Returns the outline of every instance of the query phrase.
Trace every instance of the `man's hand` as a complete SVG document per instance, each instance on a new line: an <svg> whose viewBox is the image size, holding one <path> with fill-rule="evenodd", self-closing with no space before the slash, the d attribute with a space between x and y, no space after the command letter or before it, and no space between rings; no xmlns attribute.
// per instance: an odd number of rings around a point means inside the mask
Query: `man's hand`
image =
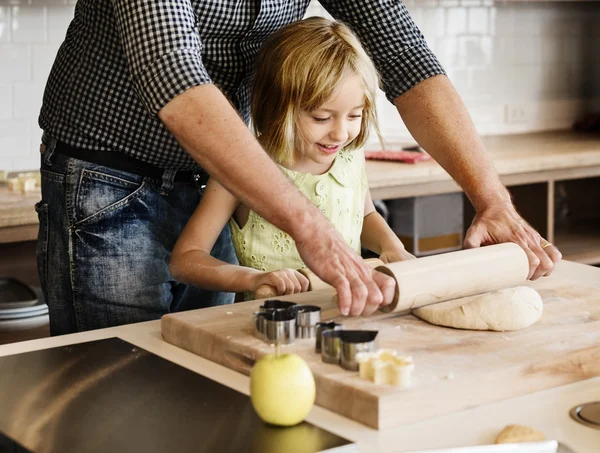
<svg viewBox="0 0 600 453"><path fill-rule="evenodd" d="M534 280L542 276L550 275L554 266L562 257L560 251L553 245L548 242L521 217L511 205L503 205L485 209L476 215L471 226L467 232L464 244L465 248L470 248L506 242L514 242L523 248L527 255L530 267L528 278Z"/></svg>
<svg viewBox="0 0 600 453"><path fill-rule="evenodd" d="M296 240L296 244L301 257L309 268L320 278L337 289L339 310L343 315L366 316L370 315L383 306L389 305L394 297L395 283L392 278L379 272L375 272L341 237L330 222L318 222L315 218L313 223L308 225L310 230L303 233L301 238Z"/></svg>

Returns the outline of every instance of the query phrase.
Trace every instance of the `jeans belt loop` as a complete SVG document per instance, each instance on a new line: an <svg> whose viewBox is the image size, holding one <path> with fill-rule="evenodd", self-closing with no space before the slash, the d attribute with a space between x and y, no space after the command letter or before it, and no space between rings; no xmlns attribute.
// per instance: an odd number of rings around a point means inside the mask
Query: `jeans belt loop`
<svg viewBox="0 0 600 453"><path fill-rule="evenodd" d="M52 166L52 158L54 154L57 144L57 140L47 134L44 131L42 137L42 142L40 146L40 153L42 154L44 162L47 166Z"/></svg>

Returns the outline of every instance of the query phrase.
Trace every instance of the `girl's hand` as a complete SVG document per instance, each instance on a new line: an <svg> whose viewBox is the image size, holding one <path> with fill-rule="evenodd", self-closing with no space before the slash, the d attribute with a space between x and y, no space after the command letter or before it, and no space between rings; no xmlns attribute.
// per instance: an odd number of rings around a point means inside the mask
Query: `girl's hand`
<svg viewBox="0 0 600 453"><path fill-rule="evenodd" d="M383 250L379 258L385 263L389 263L406 260L412 259L416 259L416 257L407 251L403 248L393 248L395 249Z"/></svg>
<svg viewBox="0 0 600 453"><path fill-rule="evenodd" d="M261 285L268 285L276 289L278 295L284 295L298 293L307 291L309 287L309 282L307 278L299 272L293 269L287 268L271 272L264 272L257 275L254 280L252 291L256 291Z"/></svg>

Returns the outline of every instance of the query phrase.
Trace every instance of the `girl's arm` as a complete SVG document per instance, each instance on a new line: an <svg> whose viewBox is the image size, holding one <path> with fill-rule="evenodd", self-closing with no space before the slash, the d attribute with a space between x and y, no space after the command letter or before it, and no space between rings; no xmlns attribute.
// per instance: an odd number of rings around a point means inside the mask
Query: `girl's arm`
<svg viewBox="0 0 600 453"><path fill-rule="evenodd" d="M169 269L175 280L210 290L233 292L244 292L251 285L250 280L255 270L227 263L212 257L210 253L221 232L240 203L229 192L214 179L210 177L201 201L183 230L172 252Z"/></svg>
<svg viewBox="0 0 600 453"><path fill-rule="evenodd" d="M384 219L375 209L369 190L367 189L365 200L364 218L361 236L361 242L364 247L380 255L380 259L385 263L388 263L402 260L415 259L415 256L406 251L404 246L400 240Z"/></svg>
<svg viewBox="0 0 600 453"><path fill-rule="evenodd" d="M252 292L264 283L274 287L280 295L304 291L308 290L308 280L296 270L284 269L273 272L263 272L252 268L229 264L211 256L210 253L221 232L239 205L235 197L214 179L210 177L201 201L182 232L172 252L169 269L174 279L180 282L216 291L235 292Z"/></svg>

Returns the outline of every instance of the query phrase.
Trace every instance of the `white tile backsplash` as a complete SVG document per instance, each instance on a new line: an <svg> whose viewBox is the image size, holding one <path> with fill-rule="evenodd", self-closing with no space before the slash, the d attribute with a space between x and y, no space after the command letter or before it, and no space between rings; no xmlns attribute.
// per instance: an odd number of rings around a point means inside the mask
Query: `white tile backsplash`
<svg viewBox="0 0 600 453"><path fill-rule="evenodd" d="M6 6L0 6L0 44L9 43L11 40L11 31L12 27L11 12L11 8Z"/></svg>
<svg viewBox="0 0 600 453"><path fill-rule="evenodd" d="M489 20L490 16L489 13L490 8L484 7L474 7L467 9L468 13L467 32L471 34L490 35L490 25Z"/></svg>
<svg viewBox="0 0 600 453"><path fill-rule="evenodd" d="M58 6L56 7L51 7L47 8L47 18L48 42L61 44L60 43L64 40L68 26L73 16L73 8L70 6Z"/></svg>
<svg viewBox="0 0 600 453"><path fill-rule="evenodd" d="M511 37L515 35L515 31L521 26L522 22L517 16L517 12L515 8L499 5L492 8L495 12L491 15L490 28L491 28L490 32L501 37Z"/></svg>
<svg viewBox="0 0 600 453"><path fill-rule="evenodd" d="M467 30L467 14L468 8L458 7L454 8L448 8L445 15L446 21L446 34L450 36L464 34Z"/></svg>
<svg viewBox="0 0 600 453"><path fill-rule="evenodd" d="M459 60L460 68L470 68L474 67L479 68L488 68L492 60L492 41L489 37L471 36L458 36Z"/></svg>
<svg viewBox="0 0 600 453"><path fill-rule="evenodd" d="M33 44L46 42L47 38L47 28L46 7L16 6L12 8L12 39L14 43L26 43Z"/></svg>
<svg viewBox="0 0 600 453"><path fill-rule="evenodd" d="M600 47L600 2L505 2L489 0L406 0L405 4L430 45L448 72L449 77L463 98L480 133L485 135L533 131L569 127L576 118L589 109L600 110L600 59L597 55ZM38 151L40 132L37 121L45 83L58 48L64 37L74 10L74 0L0 0L0 169L19 170L38 167ZM383 134L388 143L412 140L394 107L379 93L379 115ZM514 125L506 121L506 108L516 103L525 107L526 120ZM317 2L312 2L307 15L328 15ZM372 137L372 146L377 147L377 139Z"/></svg>
<svg viewBox="0 0 600 453"><path fill-rule="evenodd" d="M426 9L426 14L421 14L420 20L418 16L413 18L415 22L419 24L420 29L428 41L432 41L435 38L446 36L445 9L441 8Z"/></svg>
<svg viewBox="0 0 600 453"><path fill-rule="evenodd" d="M12 92L11 94L12 88L11 84L2 84L0 87L0 120L6 120L11 119L12 115Z"/></svg>
<svg viewBox="0 0 600 453"><path fill-rule="evenodd" d="M60 45L60 43L55 43L51 44L41 44L32 46L32 77L37 86L43 87L45 84L49 74Z"/></svg>
<svg viewBox="0 0 600 453"><path fill-rule="evenodd" d="M11 158L21 158L30 156L30 130L28 122L25 120L10 120L6 121L0 121L0 160L7 160Z"/></svg>
<svg viewBox="0 0 600 453"><path fill-rule="evenodd" d="M2 65L2 69L0 72L0 83L8 83L26 81L31 81L31 45L27 44L7 44L5 45L0 45L0 61Z"/></svg>
<svg viewBox="0 0 600 453"><path fill-rule="evenodd" d="M36 117L39 113L41 107L44 88L43 84L29 83L15 83L13 86L13 118L25 120Z"/></svg>

